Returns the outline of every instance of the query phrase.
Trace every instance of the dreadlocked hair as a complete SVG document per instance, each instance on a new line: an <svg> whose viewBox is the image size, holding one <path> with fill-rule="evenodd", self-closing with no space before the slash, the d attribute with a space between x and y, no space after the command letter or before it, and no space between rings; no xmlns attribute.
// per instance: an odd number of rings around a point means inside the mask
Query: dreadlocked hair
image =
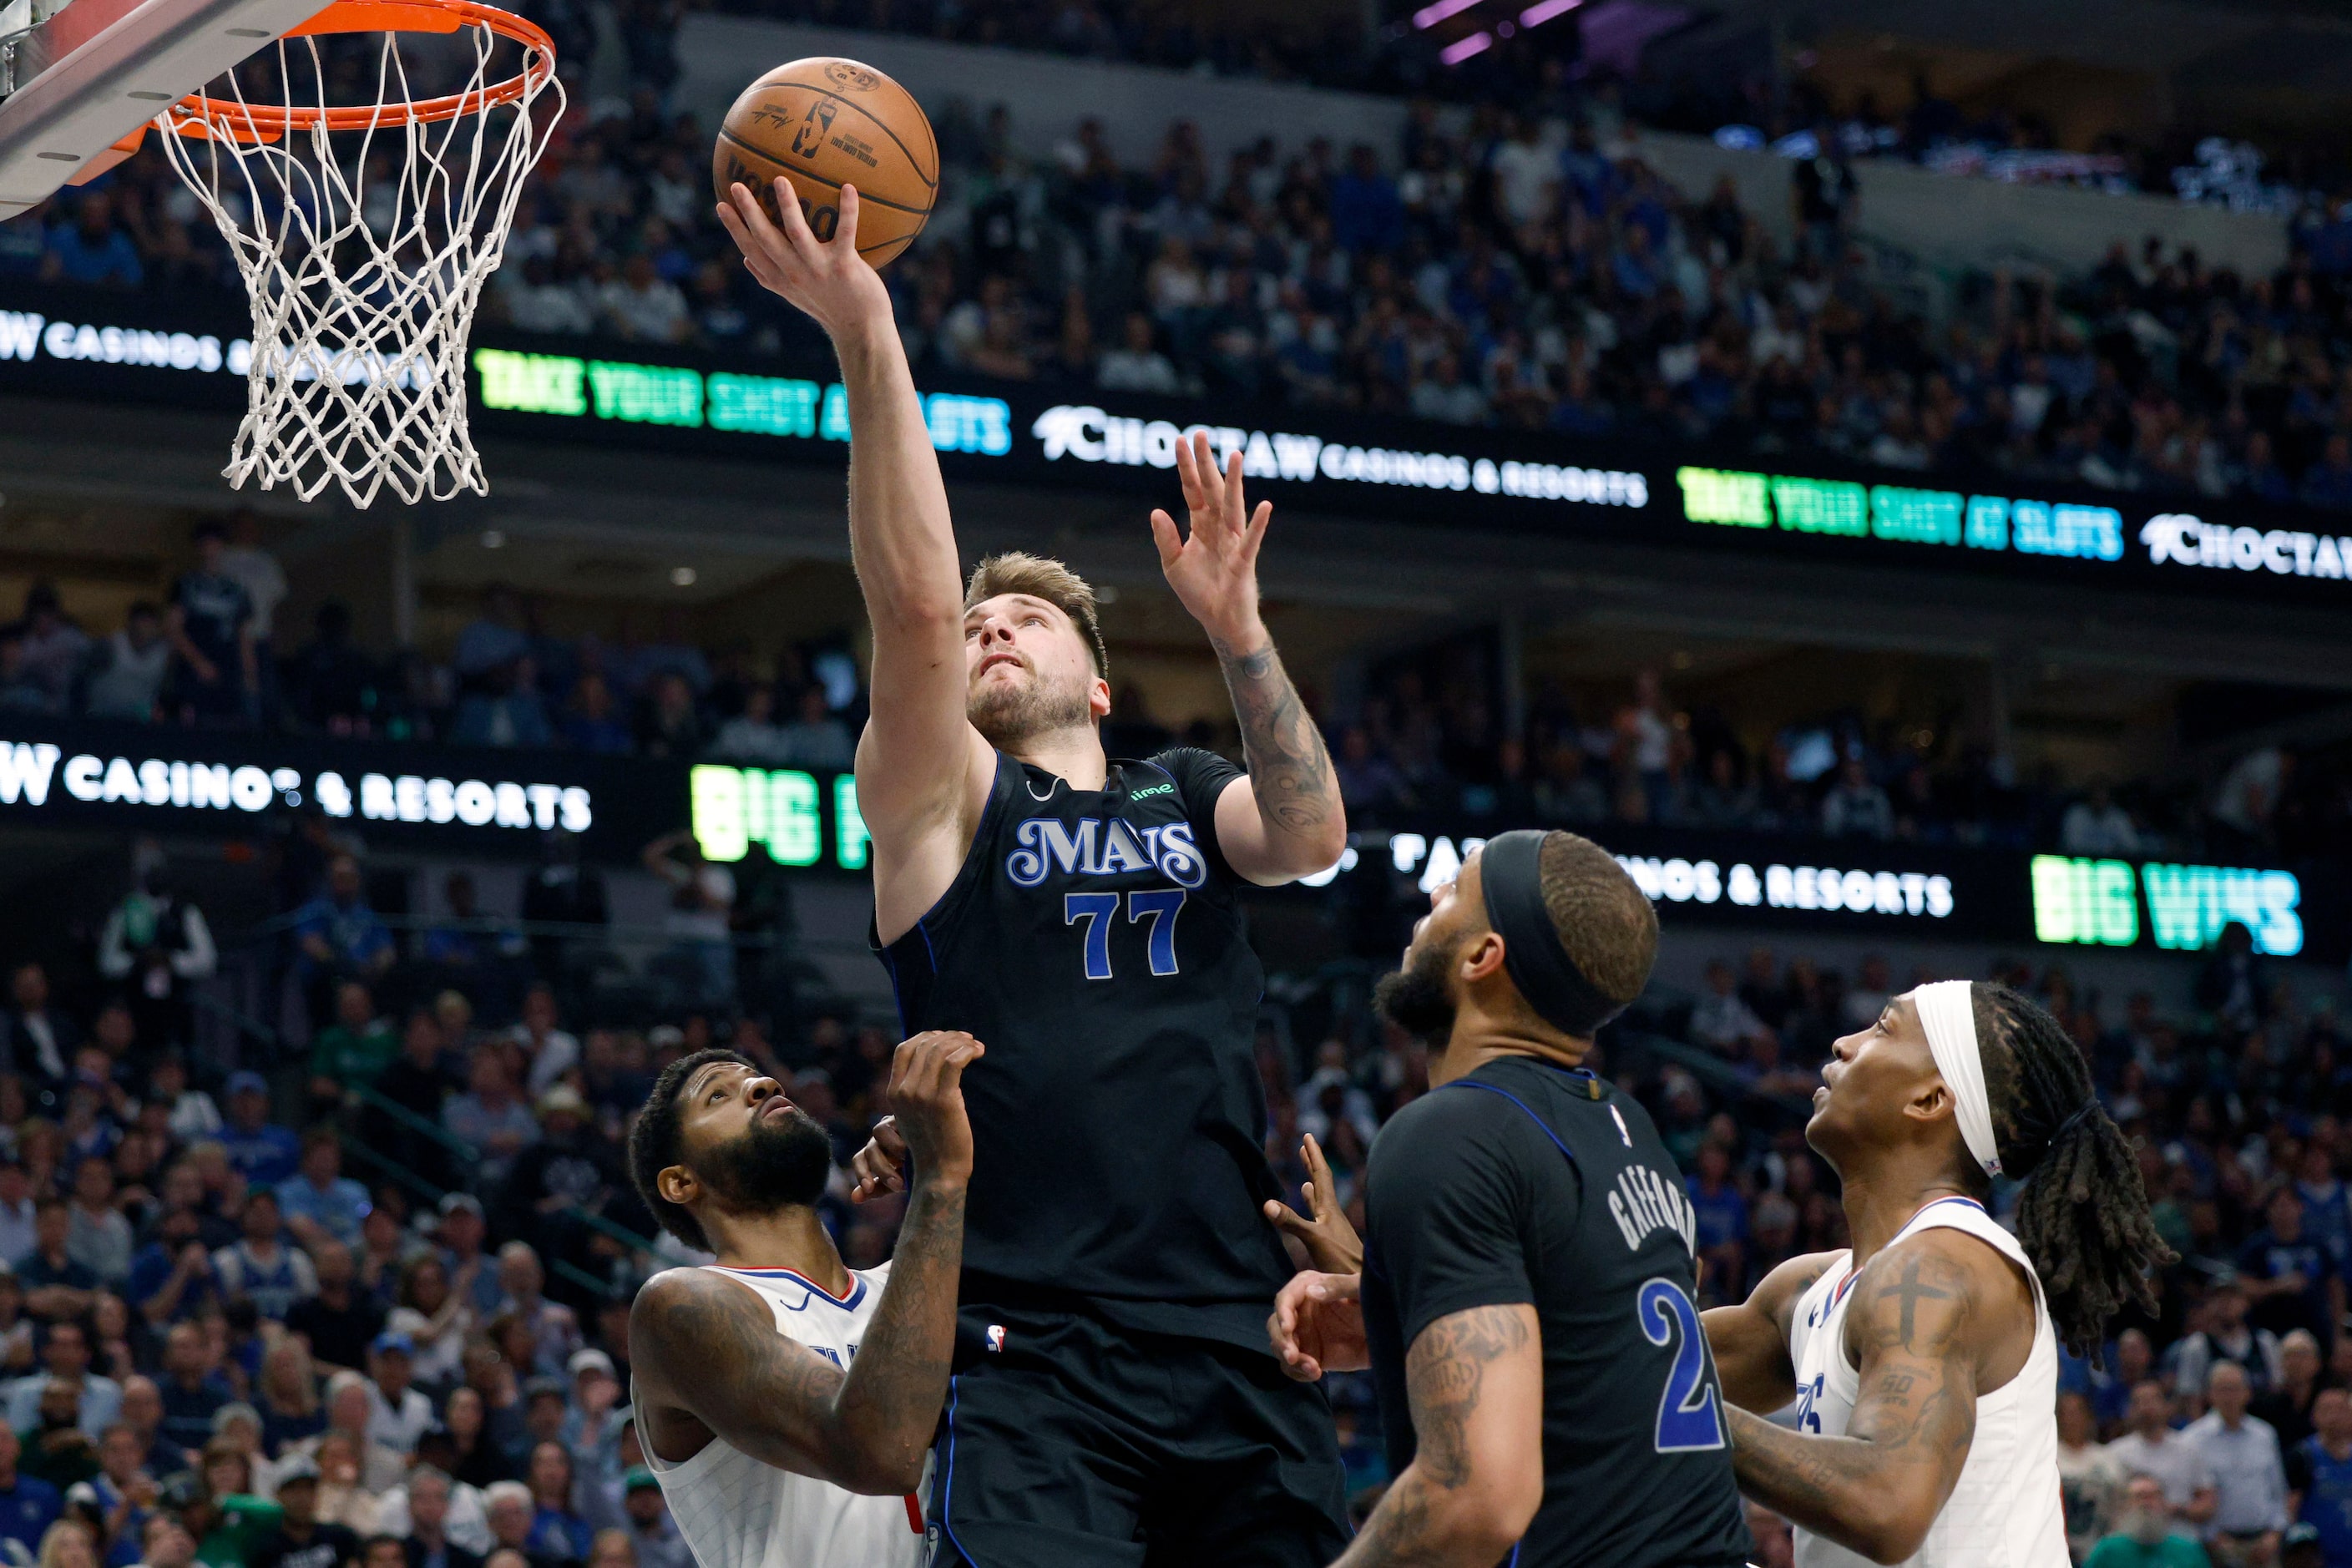
<svg viewBox="0 0 2352 1568"><path fill-rule="evenodd" d="M2089 1069L2077 1046L2050 1012L2009 986L1978 981L1969 992L2002 1171L2023 1183L2016 1211L2016 1235L2035 1268L2054 1328L2075 1354L2095 1356L2108 1321L2128 1303L2154 1315L2158 1309L2151 1271L2176 1259L2153 1225L2138 1160L2122 1131L2097 1100Z"/></svg>

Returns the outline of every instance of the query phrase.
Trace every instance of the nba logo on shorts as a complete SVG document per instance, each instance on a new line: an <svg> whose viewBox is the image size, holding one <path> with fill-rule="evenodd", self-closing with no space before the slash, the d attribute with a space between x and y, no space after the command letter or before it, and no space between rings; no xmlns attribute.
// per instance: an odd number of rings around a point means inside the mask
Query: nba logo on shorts
<svg viewBox="0 0 2352 1568"><path fill-rule="evenodd" d="M986 1330L985 1336L987 1350L992 1353L1001 1352L1003 1347L1006 1331L1003 1325L992 1324Z"/></svg>

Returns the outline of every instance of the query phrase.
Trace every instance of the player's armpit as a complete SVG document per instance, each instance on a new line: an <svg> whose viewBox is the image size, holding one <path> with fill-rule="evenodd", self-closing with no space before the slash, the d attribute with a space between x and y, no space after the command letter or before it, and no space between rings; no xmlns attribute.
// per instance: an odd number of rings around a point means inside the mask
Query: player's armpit
<svg viewBox="0 0 2352 1568"><path fill-rule="evenodd" d="M1391 1487L1336 1568L1402 1568L1403 1564L1486 1568L1508 1552L1531 1522L1542 1499L1542 1363L1539 1325L1532 1305L1516 1304L1467 1309L1441 1318L1417 1334L1407 1354L1408 1397L1418 1452Z"/></svg>
<svg viewBox="0 0 2352 1568"><path fill-rule="evenodd" d="M1797 1257L1782 1262L1759 1282L1745 1302L1704 1312L1702 1320L1725 1396L1733 1405L1762 1415L1780 1409L1795 1398L1795 1371L1790 1352L1789 1323L1796 1303L1836 1260L1837 1255L1825 1253Z"/></svg>
<svg viewBox="0 0 2352 1568"><path fill-rule="evenodd" d="M1859 1373L1859 1394L1843 1437L1790 1433L1737 1409L1730 1413L1736 1473L1742 1492L1808 1529L1881 1563L1897 1563L1916 1553L1956 1484L1974 1436L1979 1369L2007 1328L2013 1281L1993 1271L2008 1265L1982 1244L1952 1233L1930 1232L1882 1252L1863 1270L1846 1310L1846 1339ZM1961 1246L1984 1255L1979 1258L1958 1253Z"/></svg>

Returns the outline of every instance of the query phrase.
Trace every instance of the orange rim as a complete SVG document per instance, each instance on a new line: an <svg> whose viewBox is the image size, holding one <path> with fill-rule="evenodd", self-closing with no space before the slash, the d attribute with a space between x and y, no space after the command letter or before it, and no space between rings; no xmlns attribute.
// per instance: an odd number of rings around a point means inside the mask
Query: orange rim
<svg viewBox="0 0 2352 1568"><path fill-rule="evenodd" d="M217 134L240 142L274 142L289 131L349 132L445 121L528 99L542 88L554 70L554 50L550 36L530 20L477 0L335 0L325 10L286 34L285 37L367 32L423 32L448 34L467 26L482 26L526 48L523 68L514 77L478 90L421 100L338 108L258 105L192 93L167 110L159 122L173 134L205 141Z"/></svg>

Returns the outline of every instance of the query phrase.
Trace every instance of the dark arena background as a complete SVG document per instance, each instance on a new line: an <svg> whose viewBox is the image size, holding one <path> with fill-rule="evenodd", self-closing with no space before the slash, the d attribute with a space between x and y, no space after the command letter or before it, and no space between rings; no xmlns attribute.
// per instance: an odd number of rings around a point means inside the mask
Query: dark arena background
<svg viewBox="0 0 2352 1568"><path fill-rule="evenodd" d="M1834 1179L1801 1138L1828 1047L1922 978L2001 978L2057 1014L2135 1147L2175 1263L2097 1366L2069 1359L2082 1444L2121 1435L2133 1384L2153 1379L2174 1423L2201 1415L2210 1357L2243 1358L2284 1452L2311 1434L2314 1389L2352 1384L2352 1063L2342 1020L2352 948L2352 174L2342 156L2352 41L2330 5L2094 0L2027 6L1838 0L532 0L569 97L481 303L465 371L489 495L365 510L221 481L252 355L247 302L220 237L154 147L1 225L0 237L0 1543L37 1553L59 1510L92 1516L100 1562L144 1562L147 1518L317 1466L321 1514L363 1536L411 1530L406 1469L423 1456L474 1490L449 1538L485 1552L522 1516L496 1481L525 1485L532 1563L688 1568L686 1550L630 1475L625 1317L638 1284L684 1257L631 1190L621 1140L663 1065L715 1042L766 1063L832 1131L839 1172L823 1212L853 1268L890 1255L898 1205L845 1202L899 1026L887 976L867 951L868 847L851 766L871 654L842 521L847 407L825 338L750 278L710 211L709 142L752 63L846 55L889 71L930 113L943 171L929 226L886 272L966 549L1055 554L1099 585L1114 684L1110 754L1239 744L1213 654L1161 579L1145 515L1177 501L1176 441L1202 426L1273 505L1265 615L1338 760L1350 847L1331 873L1252 898L1267 1152L1296 1202L1311 1131L1351 1204L1380 1125L1427 1088L1427 1055L1370 1010L1430 891L1502 829L1565 826L1614 852L1658 908L1663 947L1649 991L1601 1037L1601 1070L1643 1100L1688 1176L1710 1304L1737 1300L1780 1259L1846 1244ZM1329 1379L1359 1510L1388 1479L1368 1377ZM2077 1560L2122 1517L2121 1487L2070 1447ZM385 1331L409 1338L422 1409L369 1382ZM276 1562L233 1523L196 1510L205 1563ZM1757 1516L1763 1562L1788 1562L1786 1528Z"/></svg>

